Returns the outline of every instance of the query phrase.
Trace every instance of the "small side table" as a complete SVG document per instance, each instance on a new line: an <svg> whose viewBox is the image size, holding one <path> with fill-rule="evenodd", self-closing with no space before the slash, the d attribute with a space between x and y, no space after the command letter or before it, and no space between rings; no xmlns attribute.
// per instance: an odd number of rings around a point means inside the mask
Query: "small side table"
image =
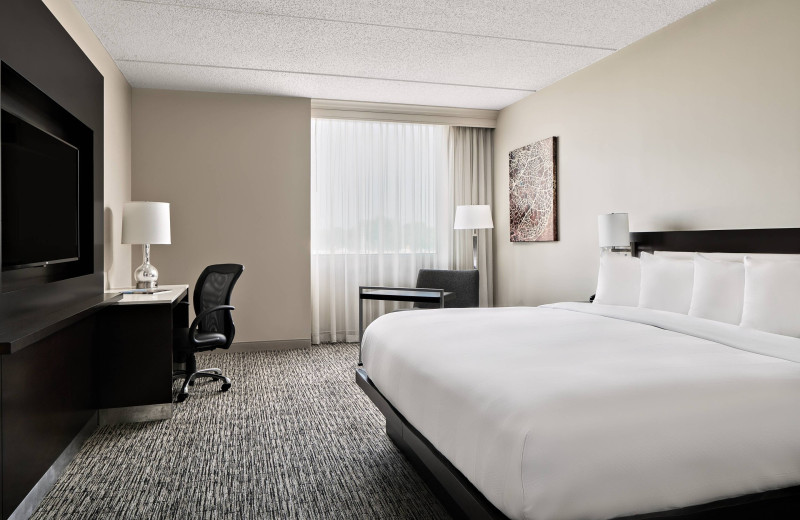
<svg viewBox="0 0 800 520"><path fill-rule="evenodd" d="M372 286L359 286L359 366L362 366L361 352L361 348L360 344L363 337L363 300L374 300L408 302L421 303L438 303L441 309L444 307L444 302L446 297L452 294L452 292L447 292L442 289L420 288L407 288Z"/></svg>

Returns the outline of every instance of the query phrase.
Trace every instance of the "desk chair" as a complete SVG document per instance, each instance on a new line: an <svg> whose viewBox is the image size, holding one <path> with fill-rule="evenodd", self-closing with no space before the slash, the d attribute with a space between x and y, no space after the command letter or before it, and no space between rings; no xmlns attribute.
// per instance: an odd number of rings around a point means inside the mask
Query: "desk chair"
<svg viewBox="0 0 800 520"><path fill-rule="evenodd" d="M421 288L431 288L442 289L446 292L452 292L453 294L445 298L444 307L448 308L467 307L479 307L479 270L447 270L419 269L416 287ZM421 303L415 303L414 308L438 308L439 304Z"/></svg>
<svg viewBox="0 0 800 520"><path fill-rule="evenodd" d="M231 386L231 381L223 375L220 369L214 368L197 370L195 353L219 348L228 349L234 340L235 328L231 314L234 307L230 305L231 295L235 284L244 270L244 266L237 264L219 264L206 267L198 278L193 294L193 301L196 317L188 329L175 329L174 334L174 349L176 362L186 361L186 369L173 372L173 379L185 379L177 398L178 403L185 400L188 395L189 386L193 385L196 379L206 377L223 382L221 391L227 391Z"/></svg>

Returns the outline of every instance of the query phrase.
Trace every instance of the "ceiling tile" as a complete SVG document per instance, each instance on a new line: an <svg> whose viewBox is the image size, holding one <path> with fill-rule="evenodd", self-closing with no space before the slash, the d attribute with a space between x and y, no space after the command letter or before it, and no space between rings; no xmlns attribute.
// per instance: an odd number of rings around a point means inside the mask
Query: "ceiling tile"
<svg viewBox="0 0 800 520"><path fill-rule="evenodd" d="M332 98L344 100L465 108L476 108L498 110L525 97L527 93L518 91L437 85L379 80L362 80L349 78L231 69L219 69L191 66L175 66L136 62L120 63L121 71L129 78L133 78L132 85L138 88L155 88L166 89L305 97L316 99L331 99L331 93L347 93L347 97Z"/></svg>
<svg viewBox="0 0 800 520"><path fill-rule="evenodd" d="M129 2L103 2L101 7L86 12L87 19L116 60L218 66L284 72L301 72L364 78L389 79L487 87L499 87L532 91L542 87L609 54L606 50L591 49L402 29L345 24L323 21L194 9Z"/></svg>
<svg viewBox="0 0 800 520"><path fill-rule="evenodd" d="M614 50L704 5L710 0L621 0L609 1L497 0L432 1L428 0L327 0L323 2L307 0L74 0L84 17L134 86L199 90L221 90L324 98L405 103L399 99L414 98L427 105L459 106L482 108L495 107L504 100L517 100L603 58Z"/></svg>
<svg viewBox="0 0 800 520"><path fill-rule="evenodd" d="M472 34L618 49L677 20L710 3L714 0L448 0L442 1L418 0L136 0L166 4L200 7L209 9L303 17Z"/></svg>

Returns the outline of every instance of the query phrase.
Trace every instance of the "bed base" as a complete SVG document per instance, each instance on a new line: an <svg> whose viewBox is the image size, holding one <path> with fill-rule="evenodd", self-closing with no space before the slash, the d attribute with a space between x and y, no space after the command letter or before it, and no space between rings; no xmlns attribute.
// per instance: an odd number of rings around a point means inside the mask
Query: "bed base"
<svg viewBox="0 0 800 520"><path fill-rule="evenodd" d="M454 518L473 520L509 520L506 516L493 505L415 428L400 414L372 383L365 370L358 368L356 372L356 383L377 407L386 419L386 431L388 436L411 463L435 495ZM684 520L796 520L800 514L800 485L787 488L752 494L679 509L622 517L615 520L650 520L661 519Z"/></svg>
<svg viewBox="0 0 800 520"><path fill-rule="evenodd" d="M389 437L411 463L438 499L455 518L490 520L507 520L507 517L488 501L433 445L396 410L374 385L364 370L359 368L356 372L356 382L377 407L386 419L386 432Z"/></svg>

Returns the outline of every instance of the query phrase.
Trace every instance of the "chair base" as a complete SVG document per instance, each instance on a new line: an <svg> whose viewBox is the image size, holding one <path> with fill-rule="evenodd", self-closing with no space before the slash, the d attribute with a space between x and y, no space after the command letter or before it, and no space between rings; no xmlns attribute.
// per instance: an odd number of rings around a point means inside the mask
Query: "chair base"
<svg viewBox="0 0 800 520"><path fill-rule="evenodd" d="M187 355L186 370L178 370L173 372L173 380L180 379L184 380L181 388L176 398L176 402L182 402L189 396L189 387L193 385L198 378L205 377L224 382L223 383L220 391L224 392L230 389L231 385L231 380L222 374L221 370L217 368L210 368L197 370L194 354Z"/></svg>

